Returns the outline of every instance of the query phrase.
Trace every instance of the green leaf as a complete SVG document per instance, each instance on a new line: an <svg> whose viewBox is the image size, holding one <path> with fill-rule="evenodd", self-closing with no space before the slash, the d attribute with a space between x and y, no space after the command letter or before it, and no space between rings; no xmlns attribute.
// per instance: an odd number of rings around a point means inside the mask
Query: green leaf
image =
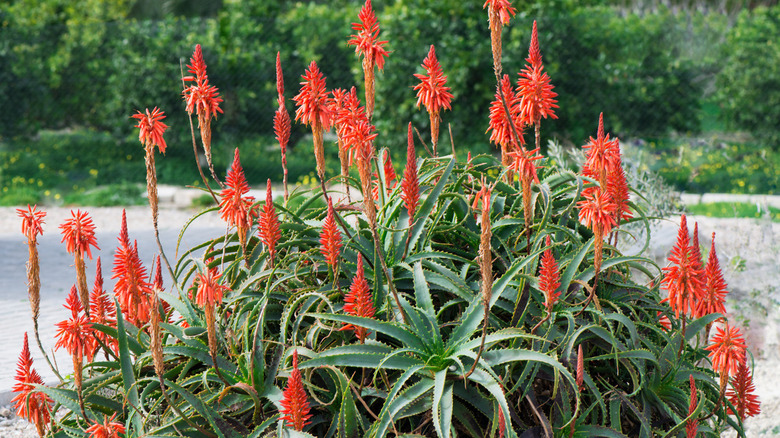
<svg viewBox="0 0 780 438"><path fill-rule="evenodd" d="M137 436L143 434L143 419L138 410L140 407L139 402L139 398L132 361L129 351L127 334L125 328L122 310L118 302L115 301L117 323L118 341L120 362L124 388L130 408L130 412L127 421L127 429L134 431ZM129 428L132 424L132 429Z"/></svg>
<svg viewBox="0 0 780 438"><path fill-rule="evenodd" d="M320 313L312 313L311 315L317 318L341 322L367 328L384 334L394 339L405 346L421 353L426 351L426 346L421 339L404 326L396 323L380 321L370 318L361 317L350 315L324 314Z"/></svg>
<svg viewBox="0 0 780 438"><path fill-rule="evenodd" d="M446 381L448 371L445 369L437 372L435 375L433 395L433 419L435 428L437 433L440 438L450 438L450 427L452 423L453 401L453 383Z"/></svg>
<svg viewBox="0 0 780 438"><path fill-rule="evenodd" d="M415 216L414 225L409 232L409 240L408 251L412 251L420 237L427 223L427 219L431 214L437 202L439 197L448 181L451 173L455 164L455 160L453 157L444 171L441 175L437 184L431 192L426 198L422 206Z"/></svg>
<svg viewBox="0 0 780 438"><path fill-rule="evenodd" d="M389 426L397 414L406 408L433 388L434 384L434 380L427 378L423 378L408 388L392 400L387 400L382 410L385 415L380 415L378 420L374 424L369 432L369 437L374 438L384 438L388 432Z"/></svg>

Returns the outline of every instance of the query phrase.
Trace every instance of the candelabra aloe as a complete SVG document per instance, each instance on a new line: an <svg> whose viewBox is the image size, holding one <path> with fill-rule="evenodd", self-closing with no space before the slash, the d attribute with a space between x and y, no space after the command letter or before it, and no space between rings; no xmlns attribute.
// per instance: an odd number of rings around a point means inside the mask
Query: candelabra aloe
<svg viewBox="0 0 780 438"><path fill-rule="evenodd" d="M52 436L304 436L332 437L437 436L588 436L717 435L728 426L742 430L742 420L759 412L743 335L723 316L726 290L713 244L705 269L699 251L691 242L685 216L668 267L662 269L640 255L624 256L613 243L627 221L644 221L644 213L629 199L616 142L604 133L603 122L586 147L589 159L581 173L551 165L538 146L539 121L557 107L540 55L535 25L527 66L517 91L494 65L499 88L491 110L491 140L503 146L502 158L469 155L466 163L436 152L441 109L449 109L452 96L432 45L415 89L430 115L435 157L417 157L410 122L407 132L407 159L402 181L397 185L389 151L375 148L378 133L355 89L327 91L322 73L312 61L304 76L295 119L312 127L319 190L296 189L276 206L269 179L264 202L251 199L236 149L217 210L228 225L226 234L186 249L171 268L172 284L163 289L159 257L151 278L130 238L124 214L114 264L116 309L104 292L99 261L92 295L82 302L75 286L67 301L72 317L60 324L57 346L66 347L73 357L74 375L52 389L36 378L26 343L19 364L16 410ZM190 114L197 108L203 143L210 143L209 123L221 101L207 80L199 46L190 64L192 88L184 92ZM339 173L357 196L343 199L328 194L323 133L334 123L345 168ZM78 283L84 278L83 256L95 243L93 224L79 211L64 226L68 248L76 253ZM277 107L274 129L285 157L291 122L285 116L282 75L277 56ZM366 2L357 28L358 50L376 42L378 29L370 2ZM492 38L513 12L508 1L488 1ZM33 248L43 215L31 207L22 216L29 247ZM526 125L535 125L538 147L526 150L521 135ZM50 422L52 402L71 412ZM30 276L31 304L35 315L35 276ZM356 164L359 181L346 176L350 165ZM493 61L500 61L496 41Z"/></svg>

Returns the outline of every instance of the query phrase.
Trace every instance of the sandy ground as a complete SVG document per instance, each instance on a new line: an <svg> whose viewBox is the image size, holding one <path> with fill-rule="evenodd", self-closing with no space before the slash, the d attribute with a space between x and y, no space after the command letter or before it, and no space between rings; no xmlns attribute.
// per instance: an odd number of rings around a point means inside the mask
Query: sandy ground
<svg viewBox="0 0 780 438"><path fill-rule="evenodd" d="M777 383L780 369L780 224L759 220L699 218L689 217L690 228L698 220L701 246L708 250L711 232L717 232L716 246L726 280L730 287L728 311L745 329L749 346L755 357L754 379L761 402L762 414L747 421L747 435L751 437L780 436L780 387ZM34 437L34 430L7 414L6 408L24 332L33 333L26 291L25 263L27 256L26 241L20 231L20 223L14 208L0 208L0 256L5 261L0 267L0 330L4 335L0 350L0 437ZM65 252L57 226L70 216L70 209L49 208L44 233L40 240L42 294L40 327L41 339L45 348L50 349L54 346L54 324L68 316L62 305L68 291L75 280L72 257ZM92 217L98 230L97 238L100 249L93 255L102 257L107 290L112 288L111 269L122 208L86 208ZM131 239L137 239L142 259L148 267L157 252L148 207L127 208L128 226ZM161 209L161 237L168 257L173 260L179 231L192 215L194 211L174 208ZM649 254L661 266L666 265L666 258L676 239L679 217L654 224L652 245ZM198 220L183 236L184 246L224 233L225 227L215 213ZM31 338L31 347L36 367L48 382L56 382L54 375L48 368ZM59 353L54 356L62 369L68 369L69 358ZM87 263L88 276L94 276L95 259ZM637 250L628 244L625 252L630 254Z"/></svg>

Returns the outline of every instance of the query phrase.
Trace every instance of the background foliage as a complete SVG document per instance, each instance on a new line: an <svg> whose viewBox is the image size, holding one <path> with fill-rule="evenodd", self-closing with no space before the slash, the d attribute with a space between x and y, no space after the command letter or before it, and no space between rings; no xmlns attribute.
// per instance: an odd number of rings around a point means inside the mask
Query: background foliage
<svg viewBox="0 0 780 438"><path fill-rule="evenodd" d="M216 167L226 169L235 144L254 145L244 164L251 183L281 179L271 127L274 104L274 58L281 51L288 100L297 92L299 78L312 58L326 74L329 88L362 86L360 63L346 43L357 2L347 0L279 2L264 0L206 2L125 0L70 2L62 0L16 0L0 4L0 109L0 154L4 162L30 148L32 155L46 155L54 136L38 135L43 129L63 133L59 140L102 151L99 157L114 155L108 149L133 150L131 113L155 103L168 113L170 167L160 173L162 183L190 184L197 180L189 163L189 127L179 94L180 62L186 62L196 42L202 44L212 80L225 98L224 112L214 125ZM750 151L777 151L780 137L780 51L772 39L778 32L778 2L648 2L638 1L590 2L525 0L514 2L519 13L504 33L504 71L516 78L527 52L532 19L538 20L545 63L560 97L559 120L549 121L547 134L570 146L581 146L594 131L599 112L604 111L608 132L654 139L681 134L707 137L702 154L718 154L718 145L709 134L714 131L747 131L753 138L735 144ZM415 126L427 127L427 116L414 108L412 72L417 72L430 44L434 43L458 105L443 114L442 142L448 143L447 124L451 125L455 142L463 149L482 154L492 149L481 135L487 127L487 106L494 94L493 76L484 74L489 57L488 29L481 0L381 0L373 2L391 52L385 72L377 75L377 112L379 144L390 148L396 161L403 155L402 133L410 113ZM84 190L96 185L127 182L142 183L142 172L119 172L114 180L106 173L92 179L67 181L6 169L0 175L6 204L20 197L45 200L43 191ZM768 184L736 185L698 173L665 169L678 190L775 192L779 178L770 175ZM300 182L311 172L291 162L290 178ZM294 123L291 146L305 140L306 130ZM72 171L54 158L42 158L67 175ZM739 162L730 162L731 174L748 172ZM132 162L140 166L141 153L128 152ZM32 187L18 179L35 180ZM78 139L65 134L76 130Z"/></svg>

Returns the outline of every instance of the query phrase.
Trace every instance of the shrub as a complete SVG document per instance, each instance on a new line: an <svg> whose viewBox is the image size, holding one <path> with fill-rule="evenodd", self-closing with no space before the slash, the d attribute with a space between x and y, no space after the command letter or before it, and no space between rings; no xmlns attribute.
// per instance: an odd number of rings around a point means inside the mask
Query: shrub
<svg viewBox="0 0 780 438"><path fill-rule="evenodd" d="M387 436L517 436L522 433L568 436L649 436L657 434L718 436L727 425L742 430L742 419L757 412L742 335L725 321L722 301L725 290L713 246L706 269L683 216L670 267L662 269L641 255L622 255L615 246L625 223L647 223L641 209L630 203L615 138L605 135L601 119L597 135L589 140L583 173L553 167L546 158L514 141L507 150L510 166L487 154L459 161L450 155L418 159L409 123L406 168L402 179L374 148L375 130L360 105L328 102L313 62L296 101L313 131L319 177L334 172L323 168L321 133L337 106L341 155L354 154L360 180L345 175L321 181L318 188L273 196L269 179L265 200L251 199L237 148L215 208L231 227L230 233L188 249L169 267L174 284L163 286L160 257L153 275L145 270L124 221L114 262L116 309L106 297L99 269L91 301L86 294L83 257L96 242L90 218L81 211L61 227L80 271L68 301L73 316L60 324L58 343L72 354L75 372L57 387L41 386L31 369L28 350L21 355L17 407L43 429L52 404L68 411L52 423L52 436L171 436ZM155 146L164 151L160 118L135 114L146 154L148 192L156 229ZM36 244L42 212L20 209L30 249L30 295L34 319L37 315ZM528 105L552 105L550 93L521 103L494 121L493 130L540 123ZM429 62L426 75L439 78L420 94L433 116L445 97L444 79ZM205 65L193 54L193 82L204 87ZM346 181L353 195L327 191L328 182ZM213 94L196 94L203 109L217 103ZM208 143L210 127L199 114L201 143ZM539 72L542 65L532 46L528 69ZM378 42L373 31L358 34L368 48ZM723 323L708 346L710 330L716 321ZM738 393L725 397L730 375ZM660 284L669 291L668 305L660 298ZM284 112L284 93L279 82L279 107ZM277 136L290 131L277 121Z"/></svg>
<svg viewBox="0 0 780 438"><path fill-rule="evenodd" d="M776 151L780 142L780 131L777 120L780 116L780 71L777 67L780 63L780 51L773 37L780 31L780 4L773 7L759 7L752 10L745 10L739 16L735 25L728 34L727 41L724 45L725 58L722 69L717 77L717 99L721 107L721 114L728 127L746 131L763 141L771 149Z"/></svg>

